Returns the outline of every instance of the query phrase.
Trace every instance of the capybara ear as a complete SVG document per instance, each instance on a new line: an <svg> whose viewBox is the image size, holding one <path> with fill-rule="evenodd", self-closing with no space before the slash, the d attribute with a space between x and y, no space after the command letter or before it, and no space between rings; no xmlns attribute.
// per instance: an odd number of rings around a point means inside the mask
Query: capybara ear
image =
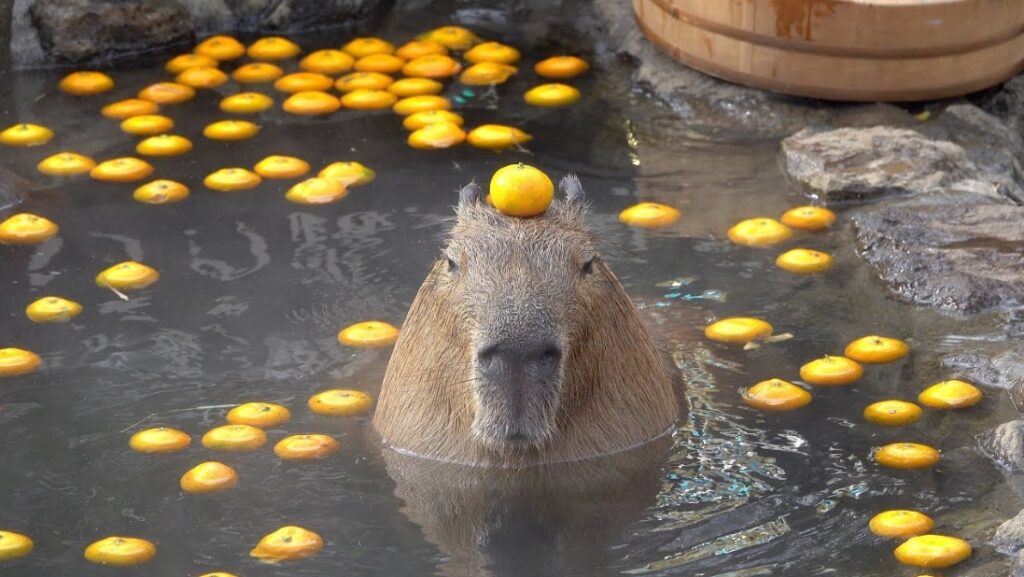
<svg viewBox="0 0 1024 577"><path fill-rule="evenodd" d="M481 195L481 188L473 181L463 187L459 192L459 208L467 208L479 202Z"/></svg>
<svg viewBox="0 0 1024 577"><path fill-rule="evenodd" d="M568 204L582 204L585 200L585 193L579 178L573 173L569 173L560 180L559 188Z"/></svg>

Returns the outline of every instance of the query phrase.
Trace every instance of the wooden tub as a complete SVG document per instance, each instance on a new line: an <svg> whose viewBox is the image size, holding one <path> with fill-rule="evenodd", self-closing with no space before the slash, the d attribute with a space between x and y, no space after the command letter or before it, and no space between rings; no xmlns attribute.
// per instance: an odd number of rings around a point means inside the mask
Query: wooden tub
<svg viewBox="0 0 1024 577"><path fill-rule="evenodd" d="M710 75L768 90L802 96L841 100L874 101L915 101L961 95L1003 82L1024 67L1024 0L633 0L637 22L651 41L677 59Z"/></svg>

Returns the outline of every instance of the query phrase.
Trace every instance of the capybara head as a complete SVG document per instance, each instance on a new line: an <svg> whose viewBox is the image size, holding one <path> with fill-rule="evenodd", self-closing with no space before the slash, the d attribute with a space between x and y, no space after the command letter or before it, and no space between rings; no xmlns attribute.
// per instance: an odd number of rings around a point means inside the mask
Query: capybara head
<svg viewBox="0 0 1024 577"><path fill-rule="evenodd" d="M670 427L676 415L669 374L636 311L613 274L601 260L585 221L585 198L578 178L569 175L561 183L562 198L555 200L543 215L529 219L505 216L487 204L474 183L461 190L456 222L445 246L413 304L386 372L374 424L386 443L397 448L436 458L483 464L533 463L584 458L627 448L655 437Z"/></svg>

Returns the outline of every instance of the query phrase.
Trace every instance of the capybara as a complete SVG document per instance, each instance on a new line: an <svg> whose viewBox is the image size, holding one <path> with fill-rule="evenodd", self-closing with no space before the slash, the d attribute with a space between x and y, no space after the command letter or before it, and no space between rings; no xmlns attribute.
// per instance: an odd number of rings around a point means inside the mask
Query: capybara
<svg viewBox="0 0 1024 577"><path fill-rule="evenodd" d="M560 182L560 195L540 217L519 218L503 215L482 200L480 188L472 183L461 190L456 220L444 249L416 295L387 368L374 417L374 427L385 445L405 453L457 463L519 467L584 459L616 453L651 441L669 431L680 414L673 383L676 373L655 345L636 308L613 273L597 254L596 241L585 224L586 202L580 181L571 174Z"/></svg>

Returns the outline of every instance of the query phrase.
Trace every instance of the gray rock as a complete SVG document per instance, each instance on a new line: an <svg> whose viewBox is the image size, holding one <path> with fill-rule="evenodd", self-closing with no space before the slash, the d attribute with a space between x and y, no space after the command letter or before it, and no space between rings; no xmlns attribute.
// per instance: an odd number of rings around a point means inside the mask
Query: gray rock
<svg viewBox="0 0 1024 577"><path fill-rule="evenodd" d="M970 353L953 353L942 356L941 363L945 368L955 370L962 377L978 385L1014 391L1024 386L1024 345L1017 345L1004 351L992 354Z"/></svg>
<svg viewBox="0 0 1024 577"><path fill-rule="evenodd" d="M1002 479L998 471L984 455L972 448L963 447L943 452L942 458L934 470L938 490L943 502L952 502L975 501L988 493Z"/></svg>
<svg viewBox="0 0 1024 577"><path fill-rule="evenodd" d="M1010 575L1010 577L1024 577L1024 550L1020 550L1014 560Z"/></svg>
<svg viewBox="0 0 1024 577"><path fill-rule="evenodd" d="M353 28L363 25L382 14L390 2L380 0L180 0L188 9L195 20L197 30L203 33L213 33L229 31L261 33L296 32L335 27Z"/></svg>
<svg viewBox="0 0 1024 577"><path fill-rule="evenodd" d="M591 4L598 22L589 32L600 53L608 60L625 57L635 62L634 83L669 105L690 129L704 134L746 137L783 137L811 125L863 125L862 116L878 122L905 122L911 117L898 108L886 105L862 105L840 104L777 94L730 83L704 74L681 64L659 50L647 40L637 25L631 3L618 0L597 0Z"/></svg>
<svg viewBox="0 0 1024 577"><path fill-rule="evenodd" d="M1014 517L1008 520L998 527L990 543L996 550L1007 555L1013 555L1024 549L1024 511L1022 511Z"/></svg>
<svg viewBox="0 0 1024 577"><path fill-rule="evenodd" d="M974 97L975 101L983 110L1005 122L1010 130L1024 137L1024 73L1012 78L997 89L987 91Z"/></svg>
<svg viewBox="0 0 1024 577"><path fill-rule="evenodd" d="M1024 418L1002 424L987 432L978 435L978 444L982 452L1001 467L1012 473L1024 472Z"/></svg>
<svg viewBox="0 0 1024 577"><path fill-rule="evenodd" d="M912 303L965 312L1000 311L1024 306L1024 213L1024 207L990 202L978 197L972 202L954 197L945 202L930 204L922 202L873 207L854 215L853 223L860 254L897 295Z"/></svg>
<svg viewBox="0 0 1024 577"><path fill-rule="evenodd" d="M185 7L172 0L128 1L84 0L36 0L29 9L32 21L38 31L42 47L50 61L69 64L104 63L194 41L194 35L191 18Z"/></svg>
<svg viewBox="0 0 1024 577"><path fill-rule="evenodd" d="M913 130L880 126L869 128L842 128L830 130L805 129L782 141L782 168L790 182L807 196L827 202L841 202L873 200L889 196L919 194L939 191L955 183L969 179L978 170L963 148L951 142L931 139Z"/></svg>

